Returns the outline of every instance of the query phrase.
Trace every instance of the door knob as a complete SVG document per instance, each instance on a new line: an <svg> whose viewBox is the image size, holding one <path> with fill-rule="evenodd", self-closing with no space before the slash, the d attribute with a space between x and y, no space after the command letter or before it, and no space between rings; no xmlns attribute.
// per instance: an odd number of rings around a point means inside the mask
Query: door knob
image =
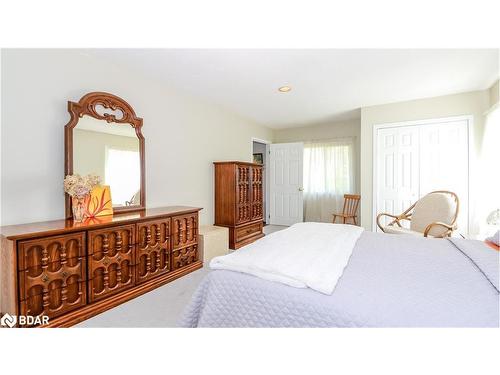
<svg viewBox="0 0 500 375"><path fill-rule="evenodd" d="M299 190L297 191L301 191L301 193L304 189L301 187L297 189Z"/></svg>

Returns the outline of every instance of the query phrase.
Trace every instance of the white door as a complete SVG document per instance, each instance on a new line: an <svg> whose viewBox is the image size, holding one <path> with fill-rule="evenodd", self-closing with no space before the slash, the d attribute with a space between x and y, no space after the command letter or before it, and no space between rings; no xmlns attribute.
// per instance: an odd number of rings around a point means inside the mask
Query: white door
<svg viewBox="0 0 500 375"><path fill-rule="evenodd" d="M386 128L378 130L377 148L378 149L376 166L377 170L377 183L376 212L384 212L394 214L398 214L402 212L414 203L419 198L419 136L418 127L396 127L394 128ZM385 217L383 224L387 225L392 219Z"/></svg>
<svg viewBox="0 0 500 375"><path fill-rule="evenodd" d="M270 224L279 225L291 225L303 221L303 143L283 143L281 144L270 144L270 151L269 165L270 175L270 182L269 186L270 194Z"/></svg>
<svg viewBox="0 0 500 375"><path fill-rule="evenodd" d="M420 126L420 136L421 140L420 149L420 197L434 190L446 190L454 192L458 195L460 203L460 210L457 223L459 232L468 233L468 197L469 193L468 189L469 183L468 148L468 120L461 121L447 122Z"/></svg>
<svg viewBox="0 0 500 375"><path fill-rule="evenodd" d="M446 190L454 192L458 195L460 202L459 218L457 223L460 231L464 233L468 233L469 158L468 153L468 120L436 120L411 124L377 129L375 152L375 178L374 217L381 212L399 214L424 195L434 190ZM392 219L386 219L386 224ZM375 223L374 228L378 230Z"/></svg>

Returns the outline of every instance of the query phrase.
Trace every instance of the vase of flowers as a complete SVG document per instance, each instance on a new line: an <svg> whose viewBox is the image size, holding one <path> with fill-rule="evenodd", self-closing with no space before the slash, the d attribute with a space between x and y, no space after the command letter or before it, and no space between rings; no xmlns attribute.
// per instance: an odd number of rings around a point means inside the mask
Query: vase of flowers
<svg viewBox="0 0 500 375"><path fill-rule="evenodd" d="M71 196L72 204L73 220L76 222L80 222L85 219L86 205L86 201L89 199L90 193L94 186L99 185L100 181L99 176L91 175L81 176L76 174L66 176L64 180L64 190Z"/></svg>

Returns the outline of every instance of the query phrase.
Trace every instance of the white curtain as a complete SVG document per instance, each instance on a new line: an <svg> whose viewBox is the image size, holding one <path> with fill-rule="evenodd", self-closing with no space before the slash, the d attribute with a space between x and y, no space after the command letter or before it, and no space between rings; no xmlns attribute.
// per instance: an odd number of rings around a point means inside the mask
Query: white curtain
<svg viewBox="0 0 500 375"><path fill-rule="evenodd" d="M354 138L343 138L324 142L312 142L304 144L304 211L305 221L310 221L331 222L333 213L341 212L343 207L343 195L346 193L354 193Z"/></svg>
<svg viewBox="0 0 500 375"><path fill-rule="evenodd" d="M479 166L480 177L476 184L477 185L475 197L470 204L474 206L471 229L473 235L479 239L483 239L500 229L500 227L496 226L488 225L487 220L488 215L494 211L500 209L500 154L499 150L500 144L500 107L498 106L490 111L486 117L486 121Z"/></svg>

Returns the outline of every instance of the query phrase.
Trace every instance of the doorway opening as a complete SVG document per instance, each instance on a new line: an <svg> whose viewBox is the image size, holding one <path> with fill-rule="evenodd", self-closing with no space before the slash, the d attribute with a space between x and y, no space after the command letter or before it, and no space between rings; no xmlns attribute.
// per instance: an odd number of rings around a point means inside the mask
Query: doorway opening
<svg viewBox="0 0 500 375"><path fill-rule="evenodd" d="M262 183L263 191L263 222L266 226L269 222L269 170L268 166L269 160L269 154L270 142L268 141L252 138L252 161L255 163L262 164L263 168L263 185Z"/></svg>

